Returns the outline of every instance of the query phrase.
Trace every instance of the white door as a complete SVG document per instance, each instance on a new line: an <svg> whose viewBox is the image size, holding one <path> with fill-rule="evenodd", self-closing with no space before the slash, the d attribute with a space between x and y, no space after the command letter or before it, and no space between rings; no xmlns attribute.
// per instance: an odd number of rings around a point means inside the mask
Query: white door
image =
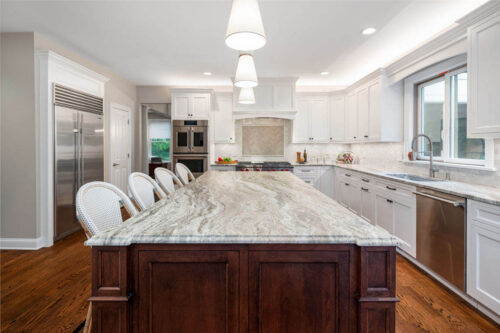
<svg viewBox="0 0 500 333"><path fill-rule="evenodd" d="M216 106L213 111L214 137L214 143L230 143L234 142L234 133L233 110L233 104L232 98L230 94L220 94L216 96Z"/></svg>
<svg viewBox="0 0 500 333"><path fill-rule="evenodd" d="M127 180L130 173L130 109L126 107L111 103L110 122L110 141L111 173L111 183L115 185L126 193L127 189Z"/></svg>
<svg viewBox="0 0 500 333"><path fill-rule="evenodd" d="M330 137L329 102L328 97L324 96L316 98L311 99L311 110L310 114L311 128L311 133L312 141L317 142L328 142Z"/></svg>
<svg viewBox="0 0 500 333"><path fill-rule="evenodd" d="M360 140L367 140L369 136L369 121L370 123L369 114L369 102L368 87L359 92L357 97L358 109L358 134Z"/></svg>
<svg viewBox="0 0 500 333"><path fill-rule="evenodd" d="M335 96L331 99L330 130L330 141L345 141L345 101L344 96Z"/></svg>
<svg viewBox="0 0 500 333"><path fill-rule="evenodd" d="M346 99L346 114L347 130L346 141L356 141L358 134L358 126L357 103L357 94L353 93L355 94L348 95Z"/></svg>

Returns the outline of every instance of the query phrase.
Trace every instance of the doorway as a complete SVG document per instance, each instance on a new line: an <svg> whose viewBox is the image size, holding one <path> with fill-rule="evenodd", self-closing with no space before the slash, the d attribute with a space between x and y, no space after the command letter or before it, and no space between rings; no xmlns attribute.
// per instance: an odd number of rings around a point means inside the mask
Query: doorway
<svg viewBox="0 0 500 333"><path fill-rule="evenodd" d="M111 103L110 108L110 170L110 179L112 183L126 193L128 177L131 171L131 161L130 118L131 111L130 108L115 103Z"/></svg>

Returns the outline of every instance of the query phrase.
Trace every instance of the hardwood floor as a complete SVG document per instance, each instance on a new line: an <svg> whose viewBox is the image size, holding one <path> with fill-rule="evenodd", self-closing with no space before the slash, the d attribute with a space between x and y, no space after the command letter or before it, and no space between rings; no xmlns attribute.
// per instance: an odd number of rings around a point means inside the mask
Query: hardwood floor
<svg viewBox="0 0 500 333"><path fill-rule="evenodd" d="M86 300L90 295L91 278L90 273L91 250L83 245L85 238L84 234L79 232L59 241L51 248L47 248L36 251L1 251L1 332L73 332L85 318L88 304ZM500 332L500 327L480 315L459 298L445 289L402 257L397 256L397 293L401 301L396 308L396 332L401 333L424 332L443 332L447 333L464 332Z"/></svg>

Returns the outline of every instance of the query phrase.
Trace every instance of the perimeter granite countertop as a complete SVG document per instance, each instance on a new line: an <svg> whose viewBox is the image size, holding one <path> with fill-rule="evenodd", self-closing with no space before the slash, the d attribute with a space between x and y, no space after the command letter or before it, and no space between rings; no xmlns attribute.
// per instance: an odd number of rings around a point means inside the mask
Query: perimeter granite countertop
<svg viewBox="0 0 500 333"><path fill-rule="evenodd" d="M356 244L360 246L394 246L402 244L400 240L381 228L370 224L333 200L288 172L263 173L259 172L224 172L208 171L194 182L178 190L168 197L119 226L94 236L85 243L89 246L116 245L126 246L135 243L289 243Z"/></svg>
<svg viewBox="0 0 500 333"><path fill-rule="evenodd" d="M378 170L359 164L351 165L347 165L332 163L321 164L319 163L293 164L296 166L331 166L355 171L383 178L390 180L443 192L490 204L496 205L500 205L500 188L454 181L413 181L390 176L386 175L389 173L402 173L395 171L386 171Z"/></svg>

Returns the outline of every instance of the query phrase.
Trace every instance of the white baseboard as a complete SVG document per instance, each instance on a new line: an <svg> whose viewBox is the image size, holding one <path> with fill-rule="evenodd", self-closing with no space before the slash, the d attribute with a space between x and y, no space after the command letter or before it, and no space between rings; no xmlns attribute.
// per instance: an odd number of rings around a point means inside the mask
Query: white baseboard
<svg viewBox="0 0 500 333"><path fill-rule="evenodd" d="M37 250L43 247L43 240L42 236L37 238L0 238L0 249L5 250Z"/></svg>

